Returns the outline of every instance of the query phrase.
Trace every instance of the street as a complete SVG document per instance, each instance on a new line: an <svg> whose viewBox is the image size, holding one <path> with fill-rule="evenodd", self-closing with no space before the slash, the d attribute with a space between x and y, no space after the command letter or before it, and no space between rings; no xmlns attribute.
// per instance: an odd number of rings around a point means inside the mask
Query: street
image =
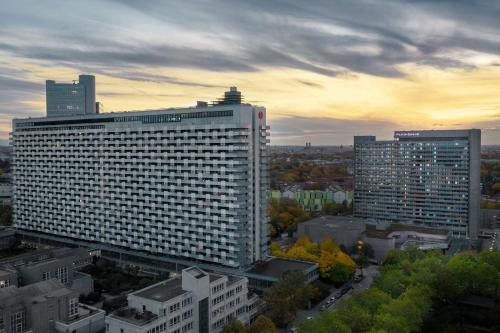
<svg viewBox="0 0 500 333"><path fill-rule="evenodd" d="M372 282L374 277L378 274L378 266L374 265L371 265L363 269L364 278L358 283L353 283L352 285L353 289L348 292L344 295L338 300L331 304L325 311L335 311L335 306L339 301L344 299L349 298L352 293L365 290L369 288ZM285 332L290 332L291 327L299 327L301 323L305 320L310 317L314 318L318 316L321 312L320 310L321 306L325 304L327 300L334 296L342 288L332 288L329 296L315 306L309 310L299 310L294 321L293 322Z"/></svg>

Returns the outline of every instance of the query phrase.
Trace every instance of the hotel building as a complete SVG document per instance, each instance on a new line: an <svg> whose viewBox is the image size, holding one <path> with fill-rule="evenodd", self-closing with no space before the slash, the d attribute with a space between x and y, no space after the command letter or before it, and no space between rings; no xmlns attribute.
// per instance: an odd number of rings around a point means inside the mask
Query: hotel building
<svg viewBox="0 0 500 333"><path fill-rule="evenodd" d="M199 102L198 107L135 112L120 112L22 119L14 119L11 140L13 151L13 221L18 230L32 233L41 238L45 235L59 239L84 241L95 246L103 245L146 253L165 258L237 268L245 267L265 257L267 246L267 199L269 165L267 152L268 134L265 108L241 103L241 98L233 98L239 92L233 87L230 92L231 100L223 99L214 105Z"/></svg>
<svg viewBox="0 0 500 333"><path fill-rule="evenodd" d="M389 221L450 230L455 237L477 240L480 205L480 165L481 131L476 129L466 130L411 131L394 132L395 140L379 141L373 136L354 136L355 171L354 190L354 216L383 221Z"/></svg>

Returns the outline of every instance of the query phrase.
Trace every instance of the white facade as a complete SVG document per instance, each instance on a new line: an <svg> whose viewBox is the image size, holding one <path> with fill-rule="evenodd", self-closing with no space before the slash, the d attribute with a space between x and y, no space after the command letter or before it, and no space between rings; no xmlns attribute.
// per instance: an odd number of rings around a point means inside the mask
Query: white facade
<svg viewBox="0 0 500 333"><path fill-rule="evenodd" d="M233 267L244 267L264 257L267 246L267 205L268 171L266 109L245 104L195 108L113 113L64 117L17 119L13 121L12 145L13 149L13 217L15 226L20 229L80 240L95 242L182 259L190 259Z"/></svg>
<svg viewBox="0 0 500 333"><path fill-rule="evenodd" d="M248 292L248 279L241 277L227 276L207 273L197 268L192 267L183 270L182 275L140 290L128 295L128 307L114 312L106 317L106 332L113 333L177 333L198 332L217 333L222 331L224 326L232 315L243 323L248 324L251 307L255 300L247 298Z"/></svg>

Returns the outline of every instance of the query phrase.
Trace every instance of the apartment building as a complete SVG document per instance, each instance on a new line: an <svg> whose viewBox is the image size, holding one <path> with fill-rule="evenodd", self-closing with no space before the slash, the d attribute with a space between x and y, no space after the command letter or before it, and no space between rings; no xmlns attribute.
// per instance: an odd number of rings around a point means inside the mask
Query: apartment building
<svg viewBox="0 0 500 333"><path fill-rule="evenodd" d="M255 312L257 297L248 298L248 280L243 277L230 276L208 273L196 267L191 267L183 270L181 275L129 294L127 298L128 306L114 312L106 317L106 332L113 333L185 333L189 332L212 333L220 333L230 317L235 317L243 323L249 323L250 317Z"/></svg>
<svg viewBox="0 0 500 333"><path fill-rule="evenodd" d="M409 131L394 132L394 140L379 141L373 136L354 136L355 170L354 203L354 216L382 221L388 221L448 230L452 232L454 237L464 238L473 240L477 239L480 214L480 165L481 131L477 129L465 130Z"/></svg>
<svg viewBox="0 0 500 333"><path fill-rule="evenodd" d="M215 105L199 103L199 107L133 112L122 112L21 119L13 120L12 144L13 150L13 222L20 233L30 233L39 238L48 237L62 241L84 241L96 248L100 245L146 253L171 260L186 260L190 266L193 262L228 266L233 268L246 267L265 257L267 249L267 202L269 159L267 151L268 133L265 108L242 104L234 87L228 98Z"/></svg>

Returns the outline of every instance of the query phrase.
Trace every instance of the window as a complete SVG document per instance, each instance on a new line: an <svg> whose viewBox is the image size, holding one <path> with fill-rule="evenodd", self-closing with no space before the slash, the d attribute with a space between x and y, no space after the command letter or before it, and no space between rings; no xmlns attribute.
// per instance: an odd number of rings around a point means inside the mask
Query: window
<svg viewBox="0 0 500 333"><path fill-rule="evenodd" d="M19 333L23 332L26 328L25 311L20 311L18 312L17 312L11 316L11 332L14 333Z"/></svg>
<svg viewBox="0 0 500 333"><path fill-rule="evenodd" d="M50 271L45 271L47 272L43 272L42 275L42 279L43 281L51 279L50 278Z"/></svg>
<svg viewBox="0 0 500 333"><path fill-rule="evenodd" d="M58 267L56 271L56 276L55 276L61 283L66 284L68 281L68 271L66 266L61 266L63 267Z"/></svg>
<svg viewBox="0 0 500 333"><path fill-rule="evenodd" d="M188 331L192 330L193 326L193 322L189 322L189 323L183 326L182 329L182 333L188 332Z"/></svg>
<svg viewBox="0 0 500 333"><path fill-rule="evenodd" d="M212 293L214 294L224 289L224 284L219 284L217 285L212 288Z"/></svg>
<svg viewBox="0 0 500 333"><path fill-rule="evenodd" d="M182 319L184 320L189 318L192 317L193 311L192 309L191 309L187 311L182 314Z"/></svg>
<svg viewBox="0 0 500 333"><path fill-rule="evenodd" d="M78 298L72 298L70 299L69 300L69 315L70 317L74 316L78 314Z"/></svg>
<svg viewBox="0 0 500 333"><path fill-rule="evenodd" d="M192 304L192 297L191 297L184 299L182 302L182 307L184 307L188 305Z"/></svg>
<svg viewBox="0 0 500 333"><path fill-rule="evenodd" d="M172 313L179 310L180 308L180 303L176 303L172 305L169 308L169 313Z"/></svg>
<svg viewBox="0 0 500 333"><path fill-rule="evenodd" d="M173 326L179 323L180 321L180 316L178 316L171 318L169 321L169 327Z"/></svg>

